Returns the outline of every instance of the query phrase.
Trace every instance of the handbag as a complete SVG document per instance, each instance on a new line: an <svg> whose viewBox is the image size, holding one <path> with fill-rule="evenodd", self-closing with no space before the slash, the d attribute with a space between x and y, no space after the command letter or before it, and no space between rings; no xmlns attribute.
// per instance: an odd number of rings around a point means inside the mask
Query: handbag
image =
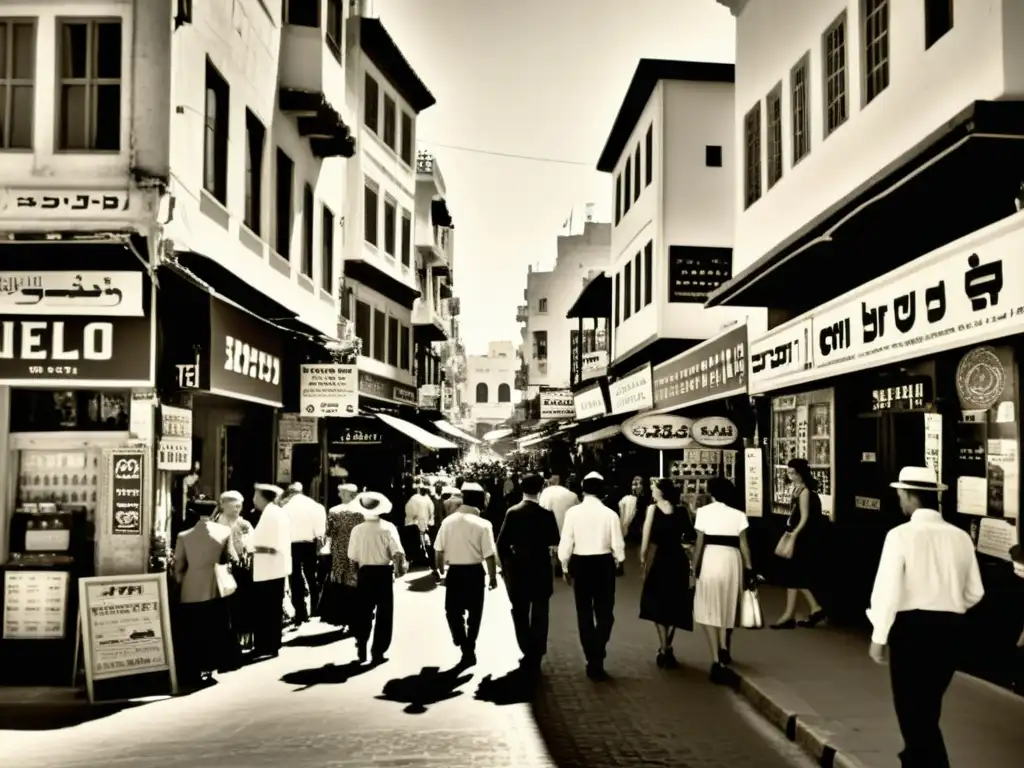
<svg viewBox="0 0 1024 768"><path fill-rule="evenodd" d="M795 549L795 543L796 537L793 532L787 530L780 539L775 549L774 554L781 559L789 560L793 558Z"/></svg>
<svg viewBox="0 0 1024 768"><path fill-rule="evenodd" d="M236 592L238 587L237 582L226 564L214 564L214 571L215 581L218 594L221 598L228 598Z"/></svg>
<svg viewBox="0 0 1024 768"><path fill-rule="evenodd" d="M751 629L761 629L764 625L763 613L761 603L757 589L746 589L741 593L739 609L739 623L742 628Z"/></svg>

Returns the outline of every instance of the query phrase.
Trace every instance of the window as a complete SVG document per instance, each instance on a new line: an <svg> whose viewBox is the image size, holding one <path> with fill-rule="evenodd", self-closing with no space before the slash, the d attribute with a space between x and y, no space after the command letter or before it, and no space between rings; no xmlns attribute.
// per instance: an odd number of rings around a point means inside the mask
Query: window
<svg viewBox="0 0 1024 768"><path fill-rule="evenodd" d="M534 339L534 358L538 360L547 360L548 356L548 336L547 331L537 331L533 333Z"/></svg>
<svg viewBox="0 0 1024 768"><path fill-rule="evenodd" d="M355 330L356 336L361 340L361 347L360 354L364 356L369 356L372 333L371 322L372 310L369 304L357 300L355 312Z"/></svg>
<svg viewBox="0 0 1024 768"><path fill-rule="evenodd" d="M335 222L334 213L324 204L322 210L321 235L321 288L333 295L334 291L333 269L334 265L334 232Z"/></svg>
<svg viewBox="0 0 1024 768"><path fill-rule="evenodd" d="M634 312L639 313L642 307L641 252L638 251L634 258L633 266L635 290L634 293ZM627 301L630 299L627 295Z"/></svg>
<svg viewBox="0 0 1024 768"><path fill-rule="evenodd" d="M286 23L297 26L313 27L314 28L319 27L319 0L287 0L286 5Z"/></svg>
<svg viewBox="0 0 1024 768"><path fill-rule="evenodd" d="M403 265L407 267L411 266L412 225L411 214L409 211L403 209L401 223L401 261Z"/></svg>
<svg viewBox="0 0 1024 768"><path fill-rule="evenodd" d="M745 207L749 207L761 197L761 106L759 101L747 114L744 119L745 179Z"/></svg>
<svg viewBox="0 0 1024 768"><path fill-rule="evenodd" d="M59 131L58 147L62 150L89 150L116 151L120 150L121 112L122 27L120 20L101 21L90 20L60 23L59 49L60 73Z"/></svg>
<svg viewBox="0 0 1024 768"><path fill-rule="evenodd" d="M828 28L824 36L824 70L826 124L824 133L826 137L843 124L847 119L846 48L846 17L845 12Z"/></svg>
<svg viewBox="0 0 1024 768"><path fill-rule="evenodd" d="M397 318L388 316L388 323L387 354L387 364L397 367L399 362L399 323Z"/></svg>
<svg viewBox="0 0 1024 768"><path fill-rule="evenodd" d="M286 259L290 259L290 249L293 219L293 180L294 166L288 155L278 148L276 154L276 194L275 217L276 235L275 248L278 254Z"/></svg>
<svg viewBox="0 0 1024 768"><path fill-rule="evenodd" d="M631 168L631 158L627 158L623 174L624 187L623 208L623 218L629 211L632 203L631 184L632 177Z"/></svg>
<svg viewBox="0 0 1024 768"><path fill-rule="evenodd" d="M538 302L538 312L542 313L546 313L548 310L548 302L547 298L541 298Z"/></svg>
<svg viewBox="0 0 1024 768"><path fill-rule="evenodd" d="M767 185L770 190L782 177L783 173L782 140L782 121L781 82L768 95L766 99L767 141Z"/></svg>
<svg viewBox="0 0 1024 768"><path fill-rule="evenodd" d="M379 133L379 87L374 78L367 74L364 80L364 123L368 127L375 133Z"/></svg>
<svg viewBox="0 0 1024 768"><path fill-rule="evenodd" d="M511 391L510 386L506 383L500 383L498 389L498 403L506 403L511 402Z"/></svg>
<svg viewBox="0 0 1024 768"><path fill-rule="evenodd" d="M399 367L403 370L410 370L410 340L411 330L408 326L402 325L400 331Z"/></svg>
<svg viewBox="0 0 1024 768"><path fill-rule="evenodd" d="M365 241L375 246L378 244L378 209L379 201L377 188L368 183L364 186L364 237Z"/></svg>
<svg viewBox="0 0 1024 768"><path fill-rule="evenodd" d="M623 313L623 323L632 316L632 263L627 261L623 274L623 289L622 293Z"/></svg>
<svg viewBox="0 0 1024 768"><path fill-rule="evenodd" d="M654 167L653 152L654 147L653 130L653 123L647 130L645 140L645 156L646 160L645 173L645 186L649 186L653 180L653 171Z"/></svg>
<svg viewBox="0 0 1024 768"><path fill-rule="evenodd" d="M810 132L808 102L809 52L792 68L790 77L791 97L793 152L793 166L810 152Z"/></svg>
<svg viewBox="0 0 1024 768"><path fill-rule="evenodd" d="M0 21L0 149L31 149L33 144L35 52L35 24L29 21Z"/></svg>
<svg viewBox="0 0 1024 768"><path fill-rule="evenodd" d="M386 338L386 316L383 311L374 309L373 335L372 354L374 359L380 362L385 362Z"/></svg>
<svg viewBox="0 0 1024 768"><path fill-rule="evenodd" d="M705 148L705 162L707 167L722 167L722 147L719 145L707 145Z"/></svg>
<svg viewBox="0 0 1024 768"><path fill-rule="evenodd" d="M925 48L928 49L952 29L954 21L953 10L953 0L925 0Z"/></svg>
<svg viewBox="0 0 1024 768"><path fill-rule="evenodd" d="M615 224L618 225L621 220L621 208L622 186L621 175L616 177L615 186L615 201L614 205L615 211Z"/></svg>
<svg viewBox="0 0 1024 768"><path fill-rule="evenodd" d="M401 119L401 147L400 156L402 160L407 165L411 167L413 162L413 148L414 144L413 127L413 117L407 113L403 112Z"/></svg>
<svg viewBox="0 0 1024 768"><path fill-rule="evenodd" d="M325 39L334 56L340 63L344 41L343 21L344 17L342 0L327 0L327 6L325 30Z"/></svg>
<svg viewBox="0 0 1024 768"><path fill-rule="evenodd" d="M396 104L393 98L385 94L383 115L384 119L383 134L383 139L386 145L392 149L397 149L397 115Z"/></svg>
<svg viewBox="0 0 1024 768"><path fill-rule="evenodd" d="M384 249L386 253L392 257L396 255L396 240L397 212L396 201L386 197L384 204Z"/></svg>
<svg viewBox="0 0 1024 768"><path fill-rule="evenodd" d="M615 283L613 297L613 313L614 327L617 328L620 322L620 281L621 275L616 273L615 278Z"/></svg>
<svg viewBox="0 0 1024 768"><path fill-rule="evenodd" d="M634 159L634 172L635 176L634 181L634 201L638 200L642 189L642 171L641 150L641 146L638 144L635 150Z"/></svg>
<svg viewBox="0 0 1024 768"><path fill-rule="evenodd" d="M315 204L313 190L310 184L305 184L303 192L303 246L301 268L302 273L308 277L313 276L315 225L314 218L315 214L314 209Z"/></svg>
<svg viewBox="0 0 1024 768"><path fill-rule="evenodd" d="M476 385L476 390L475 394L477 403L487 403L489 394L488 389L488 384L481 382Z"/></svg>
<svg viewBox="0 0 1024 768"><path fill-rule="evenodd" d="M263 163L266 131L261 122L250 110L246 109L246 150L244 223L255 234L262 235L261 227L262 221L262 197Z"/></svg>
<svg viewBox="0 0 1024 768"><path fill-rule="evenodd" d="M649 240L644 249L644 282L645 286L644 291L644 306L651 304L653 297L653 242Z"/></svg>
<svg viewBox="0 0 1024 768"><path fill-rule="evenodd" d="M889 26L889 9L888 0L863 0L864 85L864 105L868 104L889 85L889 42L888 38Z"/></svg>
<svg viewBox="0 0 1024 768"><path fill-rule="evenodd" d="M204 189L224 205L227 200L227 152L229 132L229 108L230 92L227 83L208 59L206 65L204 157Z"/></svg>

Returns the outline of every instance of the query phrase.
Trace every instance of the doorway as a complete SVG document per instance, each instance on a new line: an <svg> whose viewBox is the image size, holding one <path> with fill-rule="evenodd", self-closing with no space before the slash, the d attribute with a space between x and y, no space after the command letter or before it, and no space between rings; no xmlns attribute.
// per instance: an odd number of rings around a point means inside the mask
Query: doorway
<svg viewBox="0 0 1024 768"><path fill-rule="evenodd" d="M243 494L248 509L251 505L255 483L268 483L276 481L271 460L272 449L271 440L273 432L270 428L269 417L265 419L248 412L239 424L222 424L220 431L220 462L217 495L227 490L236 490Z"/></svg>

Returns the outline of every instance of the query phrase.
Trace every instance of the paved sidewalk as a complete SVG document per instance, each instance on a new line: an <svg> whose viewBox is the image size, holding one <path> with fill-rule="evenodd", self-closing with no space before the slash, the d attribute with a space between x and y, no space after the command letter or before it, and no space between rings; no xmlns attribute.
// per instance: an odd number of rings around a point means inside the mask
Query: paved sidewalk
<svg viewBox="0 0 1024 768"><path fill-rule="evenodd" d="M765 716L828 768L898 768L902 742L892 706L887 668L875 665L867 656L869 638L854 632L823 627L788 631L738 631L734 640L735 669L740 678L739 689ZM945 698L942 725L952 765L1000 768L1021 765L1024 743L1024 697L969 676L957 674ZM782 612L783 590L761 588L766 617L770 622Z"/></svg>

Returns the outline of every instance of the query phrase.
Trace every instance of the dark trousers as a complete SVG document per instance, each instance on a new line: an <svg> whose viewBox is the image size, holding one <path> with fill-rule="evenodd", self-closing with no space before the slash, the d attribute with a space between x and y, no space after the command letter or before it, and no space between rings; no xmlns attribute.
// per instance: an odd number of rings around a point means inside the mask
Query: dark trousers
<svg viewBox="0 0 1024 768"><path fill-rule="evenodd" d="M318 558L316 544L312 542L293 542L291 546L292 564L292 571L289 578L292 604L295 611L295 622L301 622L309 619L309 609L306 603L307 593L310 597L311 608L315 614L318 596L315 591L317 579L317 564Z"/></svg>
<svg viewBox="0 0 1024 768"><path fill-rule="evenodd" d="M942 700L956 670L965 617L960 614L930 611L907 611L898 613L889 636L890 674L894 706L905 746L900 758L903 768L949 768L949 761L940 727Z"/></svg>
<svg viewBox="0 0 1024 768"><path fill-rule="evenodd" d="M580 640L588 664L600 664L604 660L614 621L616 566L614 556L610 555L572 556L569 566L572 579Z"/></svg>
<svg viewBox="0 0 1024 768"><path fill-rule="evenodd" d="M526 660L537 662L546 654L549 625L549 597L510 594L511 610L517 642Z"/></svg>
<svg viewBox="0 0 1024 768"><path fill-rule="evenodd" d="M357 597L358 605L353 630L358 645L364 648L368 644L372 629L373 639L371 651L374 658L383 657L390 647L393 633L394 589L394 567L390 565L361 566L358 573Z"/></svg>
<svg viewBox="0 0 1024 768"><path fill-rule="evenodd" d="M252 613L251 618L254 637L254 653L258 656L279 653L282 639L283 607L285 588L285 578L253 582L252 591Z"/></svg>
<svg viewBox="0 0 1024 768"><path fill-rule="evenodd" d="M454 644L462 649L464 653L474 653L482 619L485 591L484 566L478 565L450 565L445 580L446 589L445 602L446 617Z"/></svg>

